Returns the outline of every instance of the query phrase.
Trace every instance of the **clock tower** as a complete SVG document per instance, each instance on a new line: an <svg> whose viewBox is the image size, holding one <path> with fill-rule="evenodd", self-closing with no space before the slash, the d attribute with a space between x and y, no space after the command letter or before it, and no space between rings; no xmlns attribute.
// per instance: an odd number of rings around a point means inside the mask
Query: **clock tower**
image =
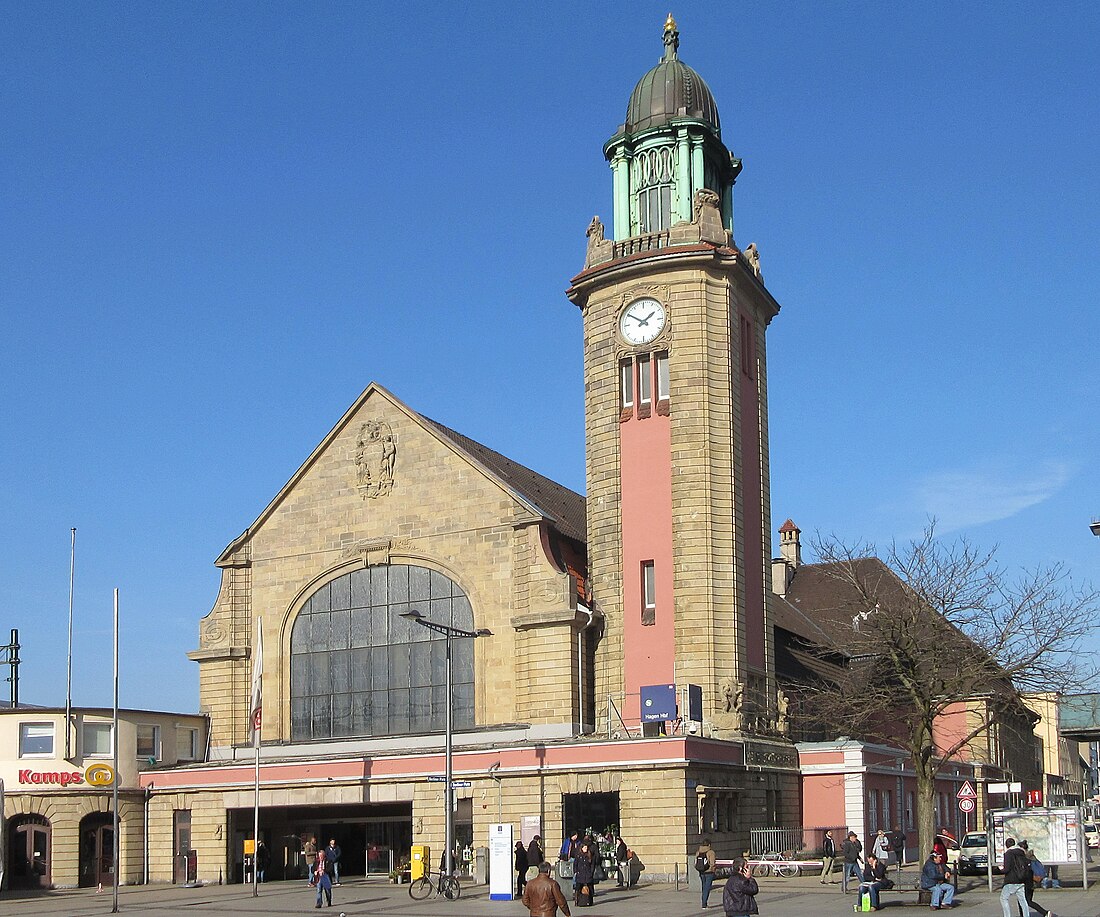
<svg viewBox="0 0 1100 917"><path fill-rule="evenodd" d="M596 698L612 697L627 724L638 724L640 688L652 685L702 686L705 722L719 735L735 734L751 722L776 721L775 689L767 607L771 570L765 329L780 308L763 284L755 244L741 250L733 240L733 186L742 166L723 143L717 104L702 77L678 59L679 34L671 14L663 27L664 55L632 90L624 123L603 148L613 175L613 239L595 217L589 228L585 266L567 293L583 315L587 466L587 530L592 596L606 623L596 657Z"/></svg>

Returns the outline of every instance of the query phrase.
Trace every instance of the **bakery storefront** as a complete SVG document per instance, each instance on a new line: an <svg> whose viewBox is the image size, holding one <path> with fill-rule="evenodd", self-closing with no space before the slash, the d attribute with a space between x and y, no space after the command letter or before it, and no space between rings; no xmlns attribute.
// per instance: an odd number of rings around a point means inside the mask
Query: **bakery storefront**
<svg viewBox="0 0 1100 917"><path fill-rule="evenodd" d="M71 708L67 734L65 708L23 707L0 709L0 745L13 756L0 760L0 775L4 784L3 822L6 884L13 889L40 889L112 885L116 870L114 851L112 710L99 708ZM148 795L137 779L143 770L197 760L205 753L206 717L153 711L121 710L119 717L119 877L121 884L136 884L147 878L145 831Z"/></svg>

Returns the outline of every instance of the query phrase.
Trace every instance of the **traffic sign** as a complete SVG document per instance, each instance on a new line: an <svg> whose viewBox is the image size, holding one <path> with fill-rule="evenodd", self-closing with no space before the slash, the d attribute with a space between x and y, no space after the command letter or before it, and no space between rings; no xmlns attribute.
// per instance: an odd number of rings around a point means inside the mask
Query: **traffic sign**
<svg viewBox="0 0 1100 917"><path fill-rule="evenodd" d="M958 799L958 806L961 812L968 813L974 811L976 804L974 799L967 797Z"/></svg>
<svg viewBox="0 0 1100 917"><path fill-rule="evenodd" d="M977 798L977 794L973 785L969 780L966 780L956 794L958 800L968 799L973 800ZM964 809L964 811L971 811L968 809Z"/></svg>

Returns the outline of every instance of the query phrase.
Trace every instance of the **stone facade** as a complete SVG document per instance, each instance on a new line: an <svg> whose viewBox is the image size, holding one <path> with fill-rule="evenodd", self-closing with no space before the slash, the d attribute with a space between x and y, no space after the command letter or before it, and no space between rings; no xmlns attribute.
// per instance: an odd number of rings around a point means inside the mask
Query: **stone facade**
<svg viewBox="0 0 1100 917"><path fill-rule="evenodd" d="M707 718L718 730L734 728L725 718L721 682L729 677L754 687L756 707L772 711L772 650L766 609L770 588L770 561L762 548L763 534L770 531L765 330L779 308L735 250L698 244L700 229L696 226L695 244L661 249L587 270L575 279L569 295L580 306L584 320L589 552L593 598L608 623L598 659L599 691L615 695L624 692L622 630L623 573L620 504L619 360L636 352L669 353L672 485L677 679L702 686ZM669 328L647 348L632 348L616 332L623 306L640 296L653 296L666 305ZM737 370L742 360L741 316L748 317L754 366L751 408L759 424L750 471L746 472L742 418L745 396ZM754 598L760 617L755 632L763 647L754 666L746 649L746 572L748 567L761 585ZM745 530L756 530L756 545L747 544ZM703 205L704 216L715 208Z"/></svg>

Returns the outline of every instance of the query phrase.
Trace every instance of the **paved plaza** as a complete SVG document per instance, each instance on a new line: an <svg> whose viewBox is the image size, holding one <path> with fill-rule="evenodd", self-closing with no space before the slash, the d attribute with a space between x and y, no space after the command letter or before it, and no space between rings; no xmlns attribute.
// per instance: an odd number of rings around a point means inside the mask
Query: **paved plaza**
<svg viewBox="0 0 1100 917"><path fill-rule="evenodd" d="M170 914L302 915L314 912L314 892L302 882L281 882L262 885L257 899L251 896L251 887L234 885L188 888L162 885L125 887L119 892L119 913L139 917L163 917ZM383 880L354 879L333 890L334 905L324 913L349 917L386 914L401 917L468 917L487 914L491 917L527 917L522 903L489 901L486 886L468 886L459 901L433 900L417 902L410 899L406 886L394 886ZM572 910L583 917L697 917L721 914L721 884L716 884L708 911L700 908L697 890L661 884L626 890L603 887L593 907ZM760 917L844 917L852 913L853 895L841 895L838 885L822 886L816 877L760 879ZM111 913L112 893L83 889L30 894L6 892L0 900L0 915L78 917L95 917ZM1076 885L1055 890L1038 890L1035 896L1060 917L1099 917L1100 892L1094 884L1087 892L1080 887L1078 875ZM983 879L961 878L957 903L963 917L1000 917L999 888L991 896ZM890 910L923 913L913 893L885 893L882 904ZM1063 867L1063 879L1074 882Z"/></svg>

